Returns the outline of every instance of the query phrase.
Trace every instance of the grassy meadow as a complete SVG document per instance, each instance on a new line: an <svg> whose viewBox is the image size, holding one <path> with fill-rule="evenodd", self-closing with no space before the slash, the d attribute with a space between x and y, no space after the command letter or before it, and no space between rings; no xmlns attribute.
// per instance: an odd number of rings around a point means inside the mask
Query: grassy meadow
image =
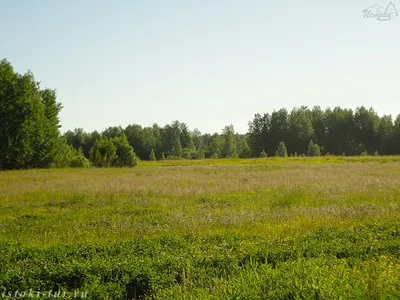
<svg viewBox="0 0 400 300"><path fill-rule="evenodd" d="M0 297L12 299L25 297L13 292L33 290L38 299L48 297L49 291L63 293L68 300L78 293L86 293L88 299L400 299L400 157L322 157L314 158L224 159L218 160L140 162L137 168L83 169L62 169L10 171L0 173Z"/></svg>

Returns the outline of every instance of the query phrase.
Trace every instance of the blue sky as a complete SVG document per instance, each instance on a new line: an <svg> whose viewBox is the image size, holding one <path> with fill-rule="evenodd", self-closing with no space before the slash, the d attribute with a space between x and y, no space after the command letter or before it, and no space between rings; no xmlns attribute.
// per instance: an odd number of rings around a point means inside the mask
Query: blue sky
<svg viewBox="0 0 400 300"><path fill-rule="evenodd" d="M225 125L233 124L236 130L243 133L249 129L247 125L255 113L271 112L276 109L319 105L324 108L337 106L352 108L362 105L374 107L380 115L400 113L400 16L389 21L363 18L363 10L375 4L385 7L391 2L385 0L357 1L318 1L214 0L191 1L187 0L105 1L10 1L0 0L0 59L7 58L18 72L23 73L30 68L42 87L57 88L58 100L65 106L60 115L63 132L80 126L88 131L104 129L109 126L137 123L146 126L156 123L163 125L174 120L186 122L191 129L197 128L204 132L220 132ZM392 1L400 14L400 0Z"/></svg>

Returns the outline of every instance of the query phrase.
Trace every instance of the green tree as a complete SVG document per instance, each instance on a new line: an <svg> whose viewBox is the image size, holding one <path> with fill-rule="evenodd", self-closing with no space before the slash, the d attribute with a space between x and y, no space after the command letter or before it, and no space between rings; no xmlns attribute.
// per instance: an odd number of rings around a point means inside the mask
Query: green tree
<svg viewBox="0 0 400 300"><path fill-rule="evenodd" d="M210 138L208 142L209 142L209 151L208 149L209 154L208 157L216 158L220 158L222 156L223 140L221 136L217 133L214 133Z"/></svg>
<svg viewBox="0 0 400 300"><path fill-rule="evenodd" d="M391 154L400 154L400 113L395 120L394 122L393 129L391 136Z"/></svg>
<svg viewBox="0 0 400 300"><path fill-rule="evenodd" d="M283 140L285 141L290 139L289 127L289 118L287 109L281 109L276 111L274 111L271 115L269 135L268 133L269 140L266 149L269 156L275 155L275 149L270 148L269 145L277 145Z"/></svg>
<svg viewBox="0 0 400 300"><path fill-rule="evenodd" d="M71 166L71 161L73 160L74 156L74 151L77 151L70 145L69 145L62 140L60 140L59 150L54 160L52 167L59 168L66 168Z"/></svg>
<svg viewBox="0 0 400 300"><path fill-rule="evenodd" d="M186 159L196 159L197 157L197 153L196 148L194 144L193 139L190 133L189 132L188 142L185 148L183 148L183 157Z"/></svg>
<svg viewBox="0 0 400 300"><path fill-rule="evenodd" d="M172 147L172 155L176 157L177 158L181 158L183 153L183 150L180 142L180 138L181 137L177 136L174 141Z"/></svg>
<svg viewBox="0 0 400 300"><path fill-rule="evenodd" d="M288 157L287 150L286 146L284 142L280 142L277 149L276 154L276 156L281 157L287 157L287 155Z"/></svg>
<svg viewBox="0 0 400 300"><path fill-rule="evenodd" d="M200 131L197 128L193 130L192 135L193 142L195 147L198 151L203 150L204 150L204 138Z"/></svg>
<svg viewBox="0 0 400 300"><path fill-rule="evenodd" d="M126 136L125 133L124 129L120 126L112 126L114 127L109 127L102 132L102 134L103 136L108 138L111 139L118 137L122 137Z"/></svg>
<svg viewBox="0 0 400 300"><path fill-rule="evenodd" d="M379 125L380 119L375 111L371 107L368 111L364 106L357 108L354 115L354 139L358 145L362 145L362 148L357 150L365 150L370 153L372 153L380 146L376 143L379 141L378 135Z"/></svg>
<svg viewBox="0 0 400 300"><path fill-rule="evenodd" d="M308 143L310 139L313 136L314 132L312 124L311 113L307 108L303 106L304 107L298 108L294 108L291 112L288 118L289 120L289 131L288 136L290 137L288 141L288 147L291 153L296 152L300 153L304 153L306 149Z"/></svg>
<svg viewBox="0 0 400 300"><path fill-rule="evenodd" d="M358 153L360 147L359 142L355 139L354 120L354 115L352 109L344 109L337 107L332 110L327 109L325 113L326 118L327 134L327 140L326 147L324 151L337 155L342 155L343 153L346 155L354 155Z"/></svg>
<svg viewBox="0 0 400 300"><path fill-rule="evenodd" d="M262 152L260 154L260 158L267 158L268 156L268 155L263 149Z"/></svg>
<svg viewBox="0 0 400 300"><path fill-rule="evenodd" d="M222 153L223 157L231 158L235 158L238 157L237 149L236 138L233 125L229 125L224 128L221 136L223 140L223 146Z"/></svg>
<svg viewBox="0 0 400 300"><path fill-rule="evenodd" d="M59 141L59 123L58 114L61 109L61 105L56 102L56 96L54 91L50 90L40 90L39 83L35 81L33 74L29 71L23 75L16 73L10 63L6 59L0 62L0 123L1 127L0 134L0 168L5 169L35 168L48 167L55 162L58 153Z"/></svg>
<svg viewBox="0 0 400 300"><path fill-rule="evenodd" d="M113 141L106 137L101 136L100 139L96 140L90 152L90 159L95 167L110 167L116 159L117 153L117 148L113 142Z"/></svg>
<svg viewBox="0 0 400 300"><path fill-rule="evenodd" d="M376 134L376 148L379 153L383 155L387 155L392 153L392 143L393 127L393 123L392 116L388 115L384 115L384 116L380 118L379 123Z"/></svg>
<svg viewBox="0 0 400 300"><path fill-rule="evenodd" d="M125 134L127 138L129 143L135 150L136 155L140 157L140 159L146 159L147 149L145 144L145 140L142 126L141 126L137 124L131 124L133 125L128 125L125 129Z"/></svg>
<svg viewBox="0 0 400 300"><path fill-rule="evenodd" d="M62 108L61 104L56 102L56 94L55 90L46 89L40 92L41 98L44 108L44 119L42 124L44 131L44 138L36 150L37 159L39 160L38 166L43 167L49 166L52 163L59 150L59 146L60 132L59 133L60 124L59 126L60 121L58 115Z"/></svg>
<svg viewBox="0 0 400 300"><path fill-rule="evenodd" d="M69 167L76 168L85 168L89 167L89 162L87 158L84 155L82 148L77 149L79 150L73 149L72 152L72 157L70 162Z"/></svg>
<svg viewBox="0 0 400 300"><path fill-rule="evenodd" d="M132 148L129 143L124 134L124 136L120 136L115 138L111 140L114 145L116 150L115 155L116 153L115 158L111 162L113 166L124 167L124 166L129 167L133 167L137 165L137 158L134 152L133 146Z"/></svg>
<svg viewBox="0 0 400 300"><path fill-rule="evenodd" d="M82 150L80 147L78 150L73 148L72 146L67 144L64 139L59 140L58 152L55 157L54 161L52 163L52 167L61 168L65 168L69 167L76 168L85 168L89 167L89 163L88 159L84 155Z"/></svg>
<svg viewBox="0 0 400 300"><path fill-rule="evenodd" d="M311 111L311 118L313 130L313 134L312 138L315 143L319 145L322 149L326 148L327 133L326 118L324 111L318 106L314 106L312 110Z"/></svg>
<svg viewBox="0 0 400 300"><path fill-rule="evenodd" d="M239 150L239 157L242 158L249 158L251 153L251 150L249 146L248 145L247 140L245 135L242 139Z"/></svg>
<svg viewBox="0 0 400 300"><path fill-rule="evenodd" d="M149 160L154 161L156 161L156 157L155 153L153 149L151 149L150 156L149 155Z"/></svg>
<svg viewBox="0 0 400 300"><path fill-rule="evenodd" d="M197 152L197 159L205 159L205 154L203 149L199 149Z"/></svg>
<svg viewBox="0 0 400 300"><path fill-rule="evenodd" d="M270 145L271 134L270 129L270 125L271 119L269 114L265 114L262 116L259 114L255 114L254 118L249 124L248 136L249 138L249 147L251 148L252 156L259 157L262 151L266 152L265 149L267 149L267 153ZM270 152L275 151L275 149L271 149Z"/></svg>
<svg viewBox="0 0 400 300"><path fill-rule="evenodd" d="M310 140L307 150L307 156L319 156L321 155L320 148L318 145L319 144L314 144L312 140Z"/></svg>
<svg viewBox="0 0 400 300"><path fill-rule="evenodd" d="M89 157L90 148L94 145L91 139L91 135L87 133L81 128L76 128L74 131L70 131L70 130L63 134L63 136L65 139L67 144L72 146L75 150L76 149L82 148L85 156Z"/></svg>

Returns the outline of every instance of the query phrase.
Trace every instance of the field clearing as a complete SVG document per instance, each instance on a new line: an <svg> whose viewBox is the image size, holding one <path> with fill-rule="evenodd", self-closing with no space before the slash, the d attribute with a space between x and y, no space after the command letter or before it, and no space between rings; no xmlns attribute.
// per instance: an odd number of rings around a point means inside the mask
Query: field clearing
<svg viewBox="0 0 400 300"><path fill-rule="evenodd" d="M375 299L400 299L400 157L323 157L313 158L223 159L219 160L140 162L137 168L33 170L0 172L0 292L22 290L85 291L90 299L171 299Z"/></svg>

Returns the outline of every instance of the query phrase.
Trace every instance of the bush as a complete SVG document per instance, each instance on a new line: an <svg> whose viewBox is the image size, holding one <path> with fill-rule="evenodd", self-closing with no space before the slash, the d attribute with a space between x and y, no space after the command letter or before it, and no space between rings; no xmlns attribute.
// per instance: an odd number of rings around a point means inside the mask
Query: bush
<svg viewBox="0 0 400 300"><path fill-rule="evenodd" d="M217 153L213 153L210 157L210 159L218 159L219 157Z"/></svg>
<svg viewBox="0 0 400 300"><path fill-rule="evenodd" d="M263 149L262 152L260 154L260 158L267 158L268 156L268 155Z"/></svg>
<svg viewBox="0 0 400 300"><path fill-rule="evenodd" d="M117 149L113 142L108 138L106 137L100 137L100 139L96 140L93 146L90 151L90 159L95 167L110 167L116 158L117 153Z"/></svg>
<svg viewBox="0 0 400 300"><path fill-rule="evenodd" d="M73 153L74 150L72 146L68 145L64 142L63 141L60 145L59 150L56 155L54 162L50 167L59 168L65 168L69 167L74 156Z"/></svg>
<svg viewBox="0 0 400 300"><path fill-rule="evenodd" d="M201 149L200 148L197 152L197 159L205 159L205 154L203 150Z"/></svg>
<svg viewBox="0 0 400 300"><path fill-rule="evenodd" d="M122 137L117 137L111 140L111 141L114 145L116 149L116 158L112 163L113 166L117 166L121 167L125 166L129 167L133 167L137 165L137 159L133 148L129 143L126 137L124 136L120 136ZM154 155L154 151L152 149L153 153ZM155 154L154 157L155 159Z"/></svg>
<svg viewBox="0 0 400 300"><path fill-rule="evenodd" d="M149 160L152 161L156 161L157 160L155 154L154 150L152 149L149 156Z"/></svg>
<svg viewBox="0 0 400 300"><path fill-rule="evenodd" d="M196 159L197 157L197 151L195 149L189 148L184 148L182 151L182 158L187 159Z"/></svg>
<svg viewBox="0 0 400 300"><path fill-rule="evenodd" d="M368 156L368 152L366 151L362 151L364 152L361 152L360 156Z"/></svg>
<svg viewBox="0 0 400 300"><path fill-rule="evenodd" d="M240 146L240 150L239 157L242 158L249 158L251 154L251 150L247 143L246 137L244 137Z"/></svg>
<svg viewBox="0 0 400 300"><path fill-rule="evenodd" d="M376 157L380 155L379 154L378 151L375 151L373 155L374 156Z"/></svg>
<svg viewBox="0 0 400 300"><path fill-rule="evenodd" d="M321 154L320 147L316 144L314 144L312 140L310 140L307 151L307 156L320 156Z"/></svg>
<svg viewBox="0 0 400 300"><path fill-rule="evenodd" d="M137 165L137 158L134 152L133 148L128 142L126 136L122 136L111 139L104 137L99 138L101 139L96 140L90 152L90 159L95 167L106 167L115 166L122 167L126 166L129 167L133 167Z"/></svg>
<svg viewBox="0 0 400 300"><path fill-rule="evenodd" d="M180 158L176 156L170 155L168 155L166 159L167 160L180 160Z"/></svg>
<svg viewBox="0 0 400 300"><path fill-rule="evenodd" d="M286 157L288 156L287 151L286 144L285 146L284 142L280 142L278 146L278 148L276 152L276 156L281 157Z"/></svg>
<svg viewBox="0 0 400 300"><path fill-rule="evenodd" d="M70 164L69 166L73 168L85 168L89 167L89 162L84 155L83 152L82 148L79 148L79 150L75 150L74 148L74 155L70 162Z"/></svg>
<svg viewBox="0 0 400 300"><path fill-rule="evenodd" d="M89 162L84 155L82 149L80 148L77 150L75 149L71 146L64 143L65 144L61 144L58 152L56 156L55 161L51 166L51 167L58 168L65 168L69 167L76 168L86 168L90 166Z"/></svg>

